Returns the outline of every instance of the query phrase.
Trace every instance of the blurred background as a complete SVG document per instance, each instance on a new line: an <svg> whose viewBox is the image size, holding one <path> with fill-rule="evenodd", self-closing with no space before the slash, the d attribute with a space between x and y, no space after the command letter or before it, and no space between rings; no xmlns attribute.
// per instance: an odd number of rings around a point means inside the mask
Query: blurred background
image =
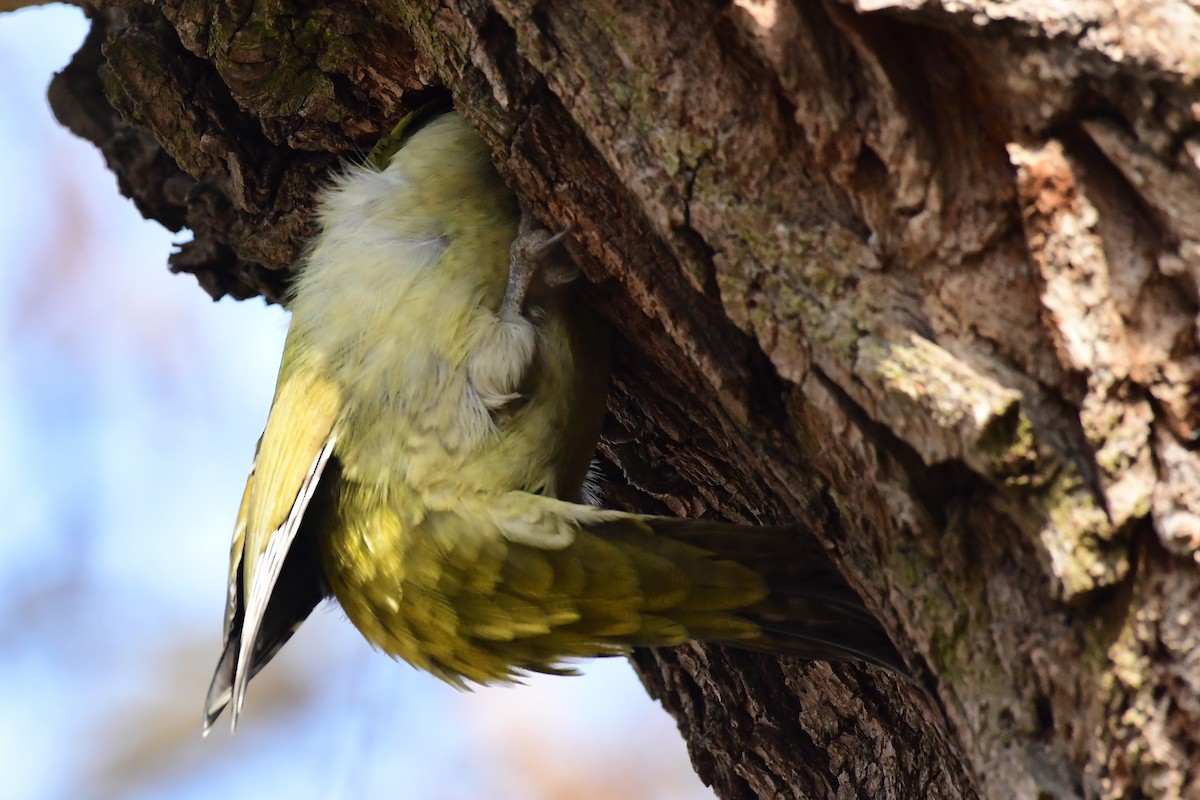
<svg viewBox="0 0 1200 800"><path fill-rule="evenodd" d="M461 693L370 650L336 608L320 609L253 685L238 734L230 738L225 717L207 740L200 739L201 705L219 648L230 530L254 446L268 409L287 320L285 311L256 301L212 303L191 277L171 275L164 266L176 236L138 217L93 148L56 126L45 99L45 86L81 43L87 24L79 8L51 5L0 15L0 343L0 506L6 513L0 532L0 780L4 798L159 798L277 796L296 798L712 798L692 772L674 722L644 691L624 659L594 662L580 678L533 678L527 686Z"/></svg>

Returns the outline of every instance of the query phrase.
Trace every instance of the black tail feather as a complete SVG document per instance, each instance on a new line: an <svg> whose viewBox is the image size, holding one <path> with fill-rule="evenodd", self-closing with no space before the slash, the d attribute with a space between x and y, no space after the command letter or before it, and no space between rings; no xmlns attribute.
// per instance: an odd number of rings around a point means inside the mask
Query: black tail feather
<svg viewBox="0 0 1200 800"><path fill-rule="evenodd" d="M762 637L726 641L722 644L814 660L867 662L906 676L907 667L879 621L837 570L824 547L813 537L797 527L764 527L723 524L700 520L656 520L653 526L658 533L714 553L718 558L733 560L755 571L765 582L769 593L765 599L739 613L760 627Z"/></svg>

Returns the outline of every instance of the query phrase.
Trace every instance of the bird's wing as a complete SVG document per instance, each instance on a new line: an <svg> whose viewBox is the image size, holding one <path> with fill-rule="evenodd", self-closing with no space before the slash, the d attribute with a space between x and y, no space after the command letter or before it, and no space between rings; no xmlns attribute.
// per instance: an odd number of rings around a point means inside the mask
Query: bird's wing
<svg viewBox="0 0 1200 800"><path fill-rule="evenodd" d="M285 560L335 447L334 425L341 406L340 392L332 382L309 369L288 369L285 365L271 410L245 490L234 531L225 622L225 646L206 702L205 731L232 698L234 726L250 679L269 660L321 598L323 592L314 553L305 553L305 561L278 594L288 594L267 610L277 588Z"/></svg>
<svg viewBox="0 0 1200 800"><path fill-rule="evenodd" d="M228 703L231 689L244 612L240 579L249 501L252 493L261 441L261 436L255 448L255 458L251 465L235 523L230 552L230 562L223 630L223 643L222 652L210 686L205 707L204 734L208 733L215 719Z"/></svg>

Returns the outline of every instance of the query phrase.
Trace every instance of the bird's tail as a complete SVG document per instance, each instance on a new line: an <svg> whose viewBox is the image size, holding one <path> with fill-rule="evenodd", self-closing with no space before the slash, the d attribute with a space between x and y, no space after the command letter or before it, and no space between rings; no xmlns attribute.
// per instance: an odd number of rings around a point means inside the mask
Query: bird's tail
<svg viewBox="0 0 1200 800"><path fill-rule="evenodd" d="M867 662L907 675L905 664L876 618L840 575L819 542L796 528L750 526L660 517L637 518L654 536L635 535L625 524L590 526L592 532L613 543L619 539L624 547L653 550L685 573L689 591L670 608L642 610L670 618L687 629L688 638L814 660Z"/></svg>
<svg viewBox="0 0 1200 800"><path fill-rule="evenodd" d="M619 654L639 646L670 646L700 640L817 660L858 660L905 673L905 665L876 619L839 574L820 545L796 527L757 527L649 516L593 508L523 491L482 498L458 496L453 510L429 511L405 541L402 580L389 601L377 602L376 571L356 572L360 560L327 558L326 577L347 614L374 644L456 685L510 681L529 671L562 673L571 659Z"/></svg>

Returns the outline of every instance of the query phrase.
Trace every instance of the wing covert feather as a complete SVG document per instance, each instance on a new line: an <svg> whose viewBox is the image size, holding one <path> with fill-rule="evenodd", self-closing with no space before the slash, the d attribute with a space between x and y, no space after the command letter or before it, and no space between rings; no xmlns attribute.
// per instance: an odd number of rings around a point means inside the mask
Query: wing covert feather
<svg viewBox="0 0 1200 800"><path fill-rule="evenodd" d="M266 547L268 539L288 518L317 456L329 441L342 406L341 392L332 381L311 370L298 369L281 375L275 398L260 444L255 468L253 490L249 492L244 550L245 575L252 575L256 570L258 557Z"/></svg>

